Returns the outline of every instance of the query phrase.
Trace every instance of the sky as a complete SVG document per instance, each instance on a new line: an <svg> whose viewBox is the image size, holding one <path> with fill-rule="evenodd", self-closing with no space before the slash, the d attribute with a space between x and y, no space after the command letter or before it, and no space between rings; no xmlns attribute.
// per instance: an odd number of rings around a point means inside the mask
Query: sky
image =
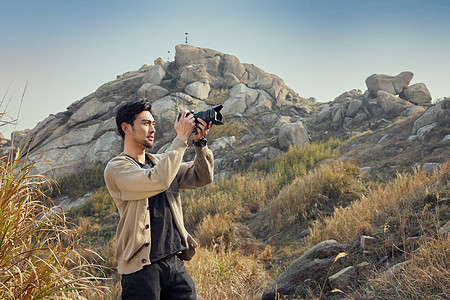
<svg viewBox="0 0 450 300"><path fill-rule="evenodd" d="M0 0L0 112L8 112L1 120L18 120L14 124L0 127L4 136L9 137L12 131L33 128L49 115L64 111L72 103L92 93L101 85L115 79L117 75L139 69L143 64L151 65L159 57L166 61L174 61L175 45L184 44L187 36L189 45L211 49L236 56L241 62L253 64L266 72L280 76L288 86L304 98L314 97L320 102L328 102L346 91L354 89L366 90L365 79L372 74L396 75L405 70L415 73L411 83L425 83L434 100L450 96L450 0L230 0L225 1L201 0L182 1L172 0L131 0L127 1L109 0L88 1L84 0Z"/></svg>

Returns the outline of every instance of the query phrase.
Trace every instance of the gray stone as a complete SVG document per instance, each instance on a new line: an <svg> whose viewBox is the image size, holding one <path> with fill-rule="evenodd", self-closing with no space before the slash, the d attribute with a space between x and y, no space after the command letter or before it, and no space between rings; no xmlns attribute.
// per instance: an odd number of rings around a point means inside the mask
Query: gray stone
<svg viewBox="0 0 450 300"><path fill-rule="evenodd" d="M441 141L441 143L445 143L449 141L450 141L450 134L446 135Z"/></svg>
<svg viewBox="0 0 450 300"><path fill-rule="evenodd" d="M354 99L350 101L350 102L345 113L345 116L353 118L361 111L363 106L363 102L362 101L357 99Z"/></svg>
<svg viewBox="0 0 450 300"><path fill-rule="evenodd" d="M257 67L253 64L249 64L243 63L244 66L248 75L248 76L247 80L250 82L257 82L261 79L269 75L269 74Z"/></svg>
<svg viewBox="0 0 450 300"><path fill-rule="evenodd" d="M368 251L373 250L377 247L378 243L378 239L374 238L374 237L362 235L360 239L360 244L362 249Z"/></svg>
<svg viewBox="0 0 450 300"><path fill-rule="evenodd" d="M337 108L333 108L332 113L332 123L338 126L338 125L342 124L344 119L343 108L341 107L335 107Z"/></svg>
<svg viewBox="0 0 450 300"><path fill-rule="evenodd" d="M95 93L96 96L99 97L111 96L115 93L123 92L125 90L137 90L142 84L143 78L145 75L145 73L138 73L133 76L129 77L125 77L117 79L117 80L106 83L99 87Z"/></svg>
<svg viewBox="0 0 450 300"><path fill-rule="evenodd" d="M213 152L221 151L225 151L231 149L233 144L237 141L236 140L235 136L230 136L226 137L221 137L215 140L209 147Z"/></svg>
<svg viewBox="0 0 450 300"><path fill-rule="evenodd" d="M229 73L233 74L239 79L241 79L245 72L245 67L241 63L238 58L232 55L225 54L223 55L224 63L224 73Z"/></svg>
<svg viewBox="0 0 450 300"><path fill-rule="evenodd" d="M450 221L448 221L439 229L438 233L442 235L446 234L446 235L450 234Z"/></svg>
<svg viewBox="0 0 450 300"><path fill-rule="evenodd" d="M148 101L151 103L158 99L162 98L168 95L169 93L170 92L166 89L162 87L154 85L152 85L147 89L146 96L147 101Z"/></svg>
<svg viewBox="0 0 450 300"><path fill-rule="evenodd" d="M344 290L349 284L351 279L353 279L356 275L356 268L352 266L349 266L332 275L328 278L329 283L331 288L334 289Z"/></svg>
<svg viewBox="0 0 450 300"><path fill-rule="evenodd" d="M301 291L305 292L309 286L308 283L315 285L323 283L324 277L334 261L337 254L347 251L352 247L350 245L340 244L333 240L328 240L320 243L307 250L304 254L289 265L286 270L275 279L264 292L262 296L262 300L274 300L278 292L281 295L293 295Z"/></svg>
<svg viewBox="0 0 450 300"><path fill-rule="evenodd" d="M309 139L308 134L301 121L297 121L299 122L285 124L281 126L278 137L278 143L280 147L286 149L292 146L304 146L309 144Z"/></svg>
<svg viewBox="0 0 450 300"><path fill-rule="evenodd" d="M432 173L439 170L440 164L441 163L425 163L422 168L422 172L428 173Z"/></svg>
<svg viewBox="0 0 450 300"><path fill-rule="evenodd" d="M404 269L411 261L412 260L406 260L406 261L399 263L391 267L386 271L382 273L382 274L383 277L392 278L390 277L395 278L396 274L397 273Z"/></svg>
<svg viewBox="0 0 450 300"><path fill-rule="evenodd" d="M318 114L317 117L317 121L320 123L322 123L326 121L326 120L330 120L332 116L331 109L330 105L328 104L327 104L323 106L321 110Z"/></svg>
<svg viewBox="0 0 450 300"><path fill-rule="evenodd" d="M175 55L175 62L178 67L181 67L190 63L192 64L194 62L198 60L204 59L209 57L213 57L215 55L208 55L205 51L204 49L185 44L175 45L176 54Z"/></svg>
<svg viewBox="0 0 450 300"><path fill-rule="evenodd" d="M388 113L395 109L399 104L400 100L400 99L393 95L382 90L377 91L377 101L384 113Z"/></svg>
<svg viewBox="0 0 450 300"><path fill-rule="evenodd" d="M371 96L376 96L379 90L381 90L393 95L396 95L402 92L403 89L408 86L413 76L413 72L401 72L399 75L393 76L382 74L374 74L368 77L365 82Z"/></svg>
<svg viewBox="0 0 450 300"><path fill-rule="evenodd" d="M369 119L369 117L366 113L362 112L360 112L354 117L352 123L353 125L357 125L361 124Z"/></svg>
<svg viewBox="0 0 450 300"><path fill-rule="evenodd" d="M419 140L424 140L426 136L427 135L438 125L437 123L433 123L422 127L417 130L417 135Z"/></svg>
<svg viewBox="0 0 450 300"><path fill-rule="evenodd" d="M248 116L253 117L257 117L265 113L271 112L272 110L273 102L273 98L265 91L261 90L258 92L258 96L254 104L250 107L248 109L245 115Z"/></svg>
<svg viewBox="0 0 450 300"><path fill-rule="evenodd" d="M362 94L361 90L358 90L355 89L345 92L334 99L333 103L342 103L349 102L354 99L359 98Z"/></svg>
<svg viewBox="0 0 450 300"><path fill-rule="evenodd" d="M427 125L429 125L433 123L438 123L443 121L446 117L446 111L445 106L443 102L436 104L428 109L423 115L416 120L413 126L412 131L413 134L416 134L419 129Z"/></svg>
<svg viewBox="0 0 450 300"><path fill-rule="evenodd" d="M261 79L257 82L256 87L260 89L267 90L271 88L272 86L272 78L268 76Z"/></svg>
<svg viewBox="0 0 450 300"><path fill-rule="evenodd" d="M266 147L264 148L256 154L254 155L253 160L253 161L257 161L263 159L270 159L277 156L281 154L281 152L279 149L272 147Z"/></svg>
<svg viewBox="0 0 450 300"><path fill-rule="evenodd" d="M145 73L142 79L143 84L144 83L149 83L155 85L159 85L164 77L166 73L164 69L161 65L157 65L153 67L147 72Z"/></svg>
<svg viewBox="0 0 450 300"><path fill-rule="evenodd" d="M85 104L72 115L69 120L68 123L69 126L74 126L81 123L91 120L94 118L101 116L112 110L117 104L113 102L102 102L95 98Z"/></svg>
<svg viewBox="0 0 450 300"><path fill-rule="evenodd" d="M400 93L400 97L410 102L418 105L422 105L431 104L432 97L429 91L424 83L417 83L407 87Z"/></svg>
<svg viewBox="0 0 450 300"><path fill-rule="evenodd" d="M356 265L355 266L357 270L359 273L362 272L368 271L370 269L371 265L369 262L364 261L364 262L359 263Z"/></svg>
<svg viewBox="0 0 450 300"><path fill-rule="evenodd" d="M225 87L230 88L236 85L240 82L239 80L234 74L230 73L225 73L223 77L223 82L225 86Z"/></svg>
<svg viewBox="0 0 450 300"><path fill-rule="evenodd" d="M248 88L245 84L238 84L231 89L229 98L225 101L224 106L221 112L224 117L230 117L235 115L239 113L243 115L247 110L249 106L250 107L255 103L259 95L258 91L253 89Z"/></svg>
<svg viewBox="0 0 450 300"><path fill-rule="evenodd" d="M408 110L407 108L406 116L410 116L422 113L426 110L424 107L420 106L411 106Z"/></svg>
<svg viewBox="0 0 450 300"><path fill-rule="evenodd" d="M205 80L210 80L211 78L209 74L207 72L204 66L200 64L192 64L184 67L180 75L181 80L186 84L190 84L190 83L199 81L201 82Z"/></svg>
<svg viewBox="0 0 450 300"><path fill-rule="evenodd" d="M208 83L198 82L193 82L185 87L185 92L193 97L198 98L203 100L207 98L211 89L209 84Z"/></svg>

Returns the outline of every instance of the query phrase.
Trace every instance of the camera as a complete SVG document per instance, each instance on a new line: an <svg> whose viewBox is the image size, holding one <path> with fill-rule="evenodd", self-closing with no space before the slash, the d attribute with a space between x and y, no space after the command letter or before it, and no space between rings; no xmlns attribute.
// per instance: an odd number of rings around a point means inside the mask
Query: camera
<svg viewBox="0 0 450 300"><path fill-rule="evenodd" d="M223 125L222 119L222 115L220 111L223 107L223 105L218 105L211 108L212 109L205 110L195 113L192 111L189 112L185 115L193 114L195 121L195 123L199 123L197 119L199 118L203 120L204 120L208 125L211 121L213 125ZM180 113L179 113L178 118L179 120L182 114Z"/></svg>

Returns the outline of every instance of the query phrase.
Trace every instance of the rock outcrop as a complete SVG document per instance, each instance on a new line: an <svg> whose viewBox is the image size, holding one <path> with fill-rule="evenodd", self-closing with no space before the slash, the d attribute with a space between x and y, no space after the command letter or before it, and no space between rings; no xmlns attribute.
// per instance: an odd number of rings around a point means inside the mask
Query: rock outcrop
<svg viewBox="0 0 450 300"><path fill-rule="evenodd" d="M222 137L228 150L235 146L245 150L246 160L254 161L265 157L263 149L277 149L268 151L274 153L294 145L302 146L309 142L308 133L301 120L311 112L311 101L302 98L284 84L283 80L275 75L269 74L251 64L241 63L237 57L209 49L200 48L189 45L176 45L175 62L165 62L158 57L152 66L144 65L138 70L127 72L118 76L116 80L104 84L91 94L69 106L66 111L51 115L40 123L33 129L16 135L16 145L27 148L29 154L41 154L40 161L49 162L38 165L36 171L41 173L51 171L54 179L83 169L89 166L104 164L121 151L122 141L116 129L114 117L117 109L122 103L135 99L147 99L152 105L152 111L158 124L153 152L160 152L166 149L175 136L173 125L176 115L182 110L202 111L218 104L223 104L222 114L229 129L224 131L230 135ZM222 171L233 168L235 161L227 161L225 148L217 141L214 151L216 159L220 159ZM238 137L233 130L233 124L241 123L246 131ZM266 141L246 149L254 141ZM210 140L211 146L216 141Z"/></svg>
<svg viewBox="0 0 450 300"><path fill-rule="evenodd" d="M301 295L305 295L308 288L314 287L326 280L325 276L333 263L338 254L350 250L351 246L346 244L340 244L333 240L326 240L314 246L303 254L301 257L292 262L284 272L274 281L270 285L264 292L262 296L262 300L278 299L278 295L284 296Z"/></svg>
<svg viewBox="0 0 450 300"><path fill-rule="evenodd" d="M317 116L317 122L321 123L330 122L330 127L335 130L343 129L343 130L360 132L370 129L377 129L381 126L390 124L396 119L400 117L405 117L424 112L427 107L431 106L431 96L425 84L421 83L408 86L413 76L413 72L402 72L396 76L392 76L381 74L373 74L366 79L366 84L368 89L364 94L359 90L354 90L348 91L335 98L333 102L327 104L322 107ZM386 120L382 122L378 121Z"/></svg>

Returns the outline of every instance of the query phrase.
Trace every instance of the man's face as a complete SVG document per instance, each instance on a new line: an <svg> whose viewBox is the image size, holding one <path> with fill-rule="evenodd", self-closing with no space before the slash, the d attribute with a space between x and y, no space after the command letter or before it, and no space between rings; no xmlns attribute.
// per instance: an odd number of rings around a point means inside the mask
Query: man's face
<svg viewBox="0 0 450 300"><path fill-rule="evenodd" d="M155 121L152 115L149 111L143 111L137 115L133 125L131 128L131 137L133 141L137 146L141 146L146 149L153 147L154 143L155 131Z"/></svg>

